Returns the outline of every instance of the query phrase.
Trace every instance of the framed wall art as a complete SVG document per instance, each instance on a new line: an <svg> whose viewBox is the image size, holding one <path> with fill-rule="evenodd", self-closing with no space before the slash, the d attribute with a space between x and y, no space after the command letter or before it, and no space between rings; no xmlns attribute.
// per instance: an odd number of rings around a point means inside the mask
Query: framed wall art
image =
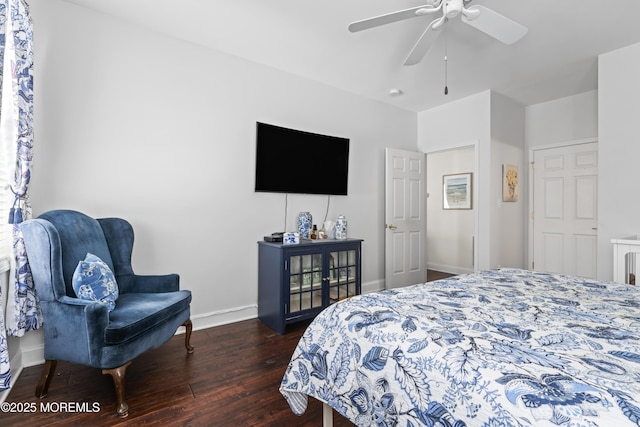
<svg viewBox="0 0 640 427"><path fill-rule="evenodd" d="M460 174L443 175L443 209L447 210L452 209L472 209L472 173L464 173Z"/></svg>
<svg viewBox="0 0 640 427"><path fill-rule="evenodd" d="M503 202L516 202L518 199L518 170L517 166L513 165L505 164L503 167Z"/></svg>

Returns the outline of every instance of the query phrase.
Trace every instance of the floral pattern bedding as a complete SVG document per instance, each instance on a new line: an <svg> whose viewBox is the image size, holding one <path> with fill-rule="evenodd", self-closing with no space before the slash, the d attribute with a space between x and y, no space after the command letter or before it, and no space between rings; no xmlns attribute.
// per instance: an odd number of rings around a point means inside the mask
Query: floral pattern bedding
<svg viewBox="0 0 640 427"><path fill-rule="evenodd" d="M306 409L308 395L318 399L359 426L611 426L640 425L640 287L513 269L502 269L461 276L403 288L362 295L331 305L312 322L300 340L281 383L280 390L295 414L302 414Z"/></svg>

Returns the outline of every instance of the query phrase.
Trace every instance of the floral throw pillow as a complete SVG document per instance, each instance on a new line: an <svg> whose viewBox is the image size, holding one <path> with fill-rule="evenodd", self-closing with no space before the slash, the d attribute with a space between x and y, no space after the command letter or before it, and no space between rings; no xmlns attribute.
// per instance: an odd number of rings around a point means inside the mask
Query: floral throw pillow
<svg viewBox="0 0 640 427"><path fill-rule="evenodd" d="M115 307L115 302L119 296L118 286L113 273L107 264L94 254L87 253L85 259L79 262L74 272L72 279L72 286L78 298L86 300L96 301L107 305L108 311L112 311Z"/></svg>

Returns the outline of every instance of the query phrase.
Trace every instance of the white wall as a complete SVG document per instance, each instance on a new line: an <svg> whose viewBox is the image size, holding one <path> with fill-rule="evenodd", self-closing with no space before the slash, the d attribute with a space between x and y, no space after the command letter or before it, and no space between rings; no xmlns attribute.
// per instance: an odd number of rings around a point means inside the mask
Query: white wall
<svg viewBox="0 0 640 427"><path fill-rule="evenodd" d="M526 107L525 141L528 147L593 139L598 137L598 91L594 90L580 94Z"/></svg>
<svg viewBox="0 0 640 427"><path fill-rule="evenodd" d="M427 201L427 262L428 268L455 274L473 272L473 241L475 225L475 206L470 210L443 210L443 175L471 172L475 171L475 146L461 148L435 152L427 154L426 183L428 196Z"/></svg>
<svg viewBox="0 0 640 427"><path fill-rule="evenodd" d="M428 153L473 144L476 148L476 168L474 178L475 205L477 210L476 231L476 269L484 269L502 267L523 267L526 243L525 236L525 204L521 201L514 203L502 203L502 164L516 164L521 171L524 166L525 116L525 108L501 95L488 91L418 113L418 147Z"/></svg>
<svg viewBox="0 0 640 427"><path fill-rule="evenodd" d="M95 216L117 216L129 219L137 233L132 265L139 274L179 272L182 286L193 291L192 312L196 328L256 316L257 288L257 241L267 234L284 229L285 195L254 193L255 121L262 121L351 139L349 196L331 197L329 220L343 214L348 218L350 236L363 238L363 287L382 288L384 277L384 172L384 146L416 150L416 115L280 71L148 31L74 5L54 0L31 0L31 10L35 25L36 68L35 73L35 155L31 194L35 215L54 208L73 208ZM327 196L289 196L287 229L293 229L297 213L308 209L318 220L325 215ZM301 160L322 162L322 152L317 158Z"/></svg>
<svg viewBox="0 0 640 427"><path fill-rule="evenodd" d="M490 119L491 91L487 91L418 113L418 148L427 153L472 145L476 146L476 167L474 177L474 198L473 203L477 210L476 230L476 269L483 269L490 268L490 198L479 195L486 195L490 193L491 134Z"/></svg>
<svg viewBox="0 0 640 427"><path fill-rule="evenodd" d="M639 166L640 152L640 131L638 125L640 114L640 44L636 44L599 56L599 71L598 120L599 142L598 259L598 279L611 280L613 276L613 252L611 239L640 234L640 198L638 198L638 188L640 184Z"/></svg>
<svg viewBox="0 0 640 427"><path fill-rule="evenodd" d="M491 100L491 211L491 267L502 267L521 268L525 267L526 227L526 194L527 184L526 177L525 132L525 108L508 98L496 93L492 93ZM519 182L519 196L516 202L503 202L503 165L513 165L518 168Z"/></svg>

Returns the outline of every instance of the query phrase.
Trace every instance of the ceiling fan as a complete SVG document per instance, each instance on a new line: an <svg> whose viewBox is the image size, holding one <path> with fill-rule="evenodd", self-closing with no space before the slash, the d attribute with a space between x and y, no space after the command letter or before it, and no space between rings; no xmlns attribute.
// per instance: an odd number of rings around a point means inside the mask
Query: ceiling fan
<svg viewBox="0 0 640 427"><path fill-rule="evenodd" d="M449 20L461 15L461 21L508 45L514 43L522 38L527 33L528 29L520 24L490 9L477 4L466 9L465 4L473 0L425 0L426 4L374 17L351 23L348 28L350 32L355 32L415 17L437 14L442 14L432 21L418 40L405 60L404 65L414 65L421 61L438 37L441 30Z"/></svg>

